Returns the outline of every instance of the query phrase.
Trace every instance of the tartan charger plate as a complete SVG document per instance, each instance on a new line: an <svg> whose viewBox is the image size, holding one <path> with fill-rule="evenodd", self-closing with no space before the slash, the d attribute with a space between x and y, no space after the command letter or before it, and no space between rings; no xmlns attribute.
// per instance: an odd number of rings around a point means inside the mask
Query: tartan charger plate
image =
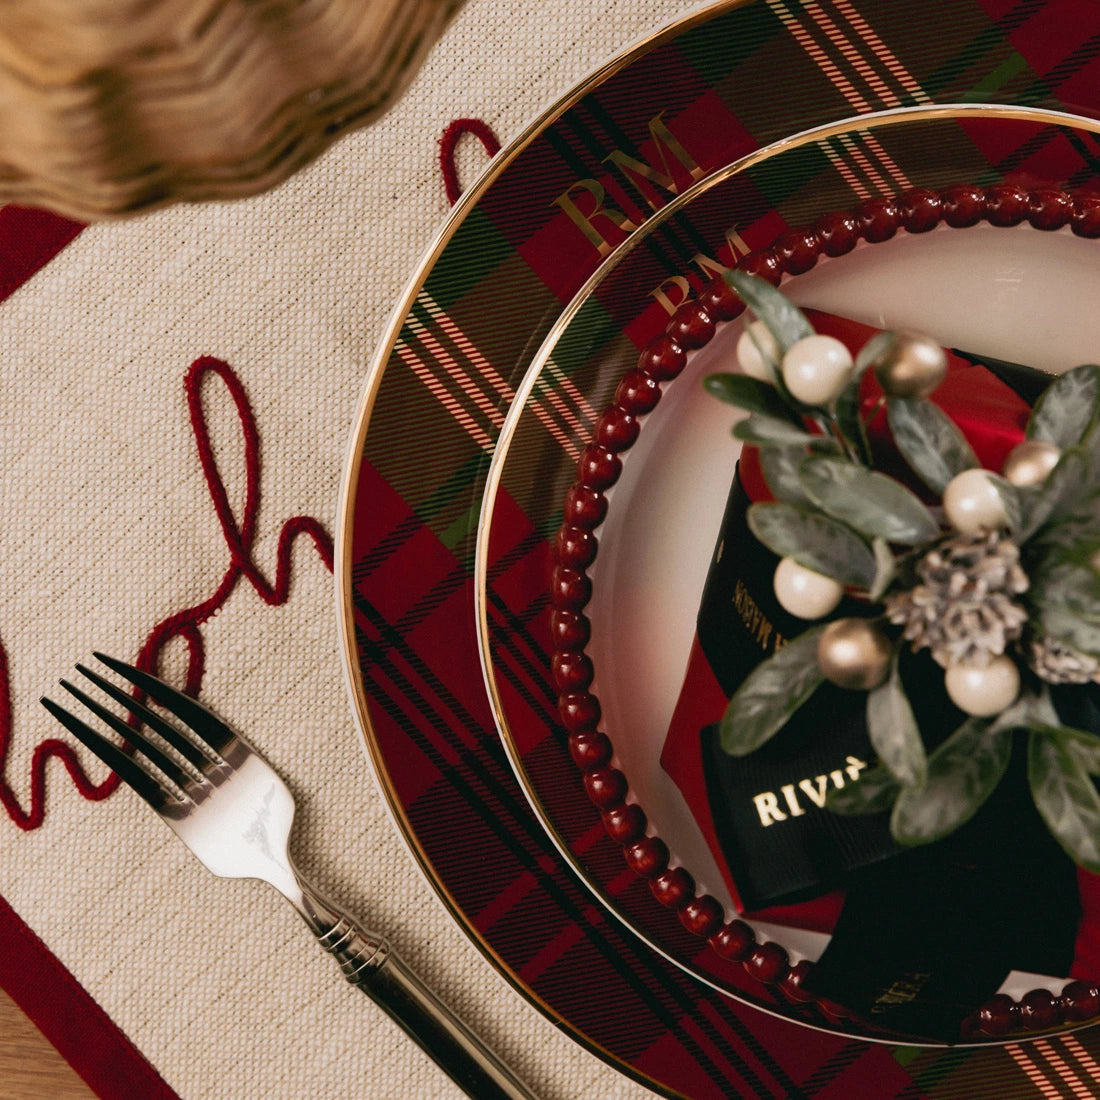
<svg viewBox="0 0 1100 1100"><path fill-rule="evenodd" d="M695 302L716 301L710 281L719 267L736 263L751 270L788 256L783 292L801 305L874 326L925 332L945 344L999 360L1019 360L1052 374L1095 358L1100 326L1088 305L1100 288L1100 246L1093 237L1094 202L1082 191L1076 233L1068 215L1047 217L1048 208L1068 208L1074 199L1054 187L1066 166L1060 157L1029 164L1031 218L1001 213L1012 185L961 186L949 158L928 158L927 149L956 149L960 135L987 147L1012 137L1050 149L1090 132L1094 123L1012 108L949 106L864 116L843 129L812 130L720 170L666 206L607 259L557 321L519 389L498 439L481 514L477 564L480 649L498 725L524 791L563 855L610 911L655 948L706 984L791 1019L869 1039L888 1039L892 1032L799 993L798 984L830 938L805 910L777 911L741 923L727 868L693 807L661 763L695 637L696 619L740 447L730 434L731 411L704 391L701 378L733 367L743 317L690 332ZM845 164L827 163L800 205L798 226L866 226L829 254L823 233L810 260L806 233L785 231L771 246L738 255L737 243L766 240L775 216L766 199L771 180L804 176L826 141L867 141L906 183L892 224L879 198L842 211L831 205L846 193ZM512 631L540 590L550 590L555 617L540 637L562 713L549 724L511 640ZM1072 971L1053 977L1013 969L993 1004L1036 1007L1089 972L1097 944L1085 946ZM652 897L615 864L591 856L591 825L601 820ZM705 249L674 274L665 266L681 240L701 241ZM1080 1021L1088 1006L1074 1002L1065 1014L1027 1021L1030 1031ZM907 1032L908 1041L937 1041L960 1022L936 1019L933 1034ZM540 553L515 554L520 525L539 538ZM561 577L579 571L589 581L579 598ZM571 430L547 415L565 404L575 413ZM660 380L659 399L643 387L639 369ZM739 549L727 537L721 548L727 562ZM617 772L630 790L606 789ZM680 934L686 924L698 941L685 945ZM985 194L993 205L961 208ZM787 814L765 818L778 831ZM598 717L580 713L598 699ZM677 338L696 351L673 352ZM973 1026L972 1041L991 1037Z"/></svg>
<svg viewBox="0 0 1100 1100"><path fill-rule="evenodd" d="M510 144L456 206L397 305L372 363L351 438L339 512L337 586L345 665L363 742L399 830L448 911L508 981L551 1020L608 1062L666 1096L1025 1097L1039 1086L1054 1096L1077 1096L1097 1063L1075 1035L972 1052L874 1044L798 1024L729 997L654 950L595 901L534 814L509 764L479 666L475 595L475 536L490 459L512 399L551 328L607 255L672 199L739 158L806 130L871 112L941 103L998 101L1094 117L1100 113L1094 40L1100 19L1092 4L1072 0L1019 6L946 0L931 19L925 1L807 3L727 0L692 13L624 52L571 91ZM545 667L546 590L543 585L513 624L510 641L549 727L556 722L555 692ZM838 158L849 165L848 190L834 207L895 189L888 171L862 141L824 143L818 166ZM1038 150L1024 131L994 148L964 144L970 161L953 163L960 177L983 183L1025 170ZM768 239L802 220L798 211L818 172L812 163L805 174L770 181ZM1056 146L1066 158L1066 180L1096 158L1093 136L1079 132ZM588 830L589 856L635 880L597 820ZM517 514L515 556L547 555L547 536ZM698 240L680 238L661 262L671 278L706 250ZM667 913L679 952L707 951ZM592 810L567 766L559 774L578 806ZM639 904L652 902L644 882L632 888ZM552 394L550 416L573 416Z"/></svg>

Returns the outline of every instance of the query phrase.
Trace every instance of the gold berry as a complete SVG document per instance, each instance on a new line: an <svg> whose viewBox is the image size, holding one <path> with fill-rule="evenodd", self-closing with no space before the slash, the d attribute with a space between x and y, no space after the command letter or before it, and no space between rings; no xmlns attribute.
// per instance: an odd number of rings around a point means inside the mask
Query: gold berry
<svg viewBox="0 0 1100 1100"><path fill-rule="evenodd" d="M888 396L901 397L926 397L938 387L944 378L947 367L946 355L940 345L927 337L898 332L888 344L874 364L874 373L883 390Z"/></svg>
<svg viewBox="0 0 1100 1100"><path fill-rule="evenodd" d="M883 630L874 621L858 618L843 618L833 622L824 630L818 642L817 654L819 669L829 681L843 688L869 691L883 683L889 672L893 646Z"/></svg>
<svg viewBox="0 0 1100 1100"><path fill-rule="evenodd" d="M1003 476L1011 483L1019 487L1030 487L1042 484L1059 460L1062 452L1055 444L1039 440L1027 440L1014 447L1007 457L1003 467Z"/></svg>

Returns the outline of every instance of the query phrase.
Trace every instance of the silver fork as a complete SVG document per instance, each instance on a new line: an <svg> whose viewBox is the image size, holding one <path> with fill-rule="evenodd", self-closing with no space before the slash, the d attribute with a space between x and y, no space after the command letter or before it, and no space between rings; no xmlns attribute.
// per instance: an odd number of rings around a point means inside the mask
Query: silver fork
<svg viewBox="0 0 1100 1100"><path fill-rule="evenodd" d="M509 1068L413 974L385 941L337 909L302 878L290 859L288 843L295 806L290 792L271 765L240 736L203 705L151 675L98 652L96 658L175 718L177 726L111 681L78 663L77 671L133 717L128 721L64 679L60 685L136 750L131 756L113 741L47 697L40 700L48 711L143 798L209 870L222 877L255 878L269 882L293 904L324 948L336 959L347 981L363 991L396 1021L468 1095L479 1100L535 1100Z"/></svg>

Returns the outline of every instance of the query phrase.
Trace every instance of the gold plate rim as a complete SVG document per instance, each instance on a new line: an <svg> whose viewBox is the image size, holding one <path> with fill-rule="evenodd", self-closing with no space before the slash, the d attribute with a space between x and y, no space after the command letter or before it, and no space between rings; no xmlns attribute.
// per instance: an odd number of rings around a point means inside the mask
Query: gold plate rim
<svg viewBox="0 0 1100 1100"><path fill-rule="evenodd" d="M804 130L754 151L719 168L678 195L651 216L606 256L554 321L517 387L497 438L486 480L479 514L475 556L475 610L480 661L496 727L517 780L531 808L564 861L610 915L670 963L717 992L777 1018L842 1038L896 1046L896 1040L881 1036L863 1035L806 1021L754 1001L677 958L626 917L602 889L594 883L568 845L532 781L512 731L492 661L488 590L489 546L497 497L513 442L527 402L555 350L580 311L613 272L643 243L646 237L701 196L747 170L800 147L857 130L871 130L944 119L999 119L1053 126L1068 126L1100 135L1100 121L1067 112L1008 104L950 103L891 109L853 116ZM951 1047L985 1047L1018 1041L1012 1037L997 1041L956 1042ZM940 1049L948 1044L906 1039L906 1046ZM1082 1023L1082 1029L1098 1024L1096 1020Z"/></svg>
<svg viewBox="0 0 1100 1100"><path fill-rule="evenodd" d="M503 173L543 132L594 89L659 46L730 11L748 6L757 0L718 0L706 7L681 15L621 50L544 110L495 156L483 174L458 200L418 263L390 315L368 368L348 444L339 494L334 559L335 598L344 678L359 741L395 827L411 854L418 869L467 938L519 995L585 1048L616 1069L658 1093L675 1098L680 1095L636 1068L593 1040L525 984L514 974L493 946L468 919L445 883L437 876L389 776L377 742L359 668L352 609L351 574L355 498L374 407L385 372L405 320L416 297L448 244L484 195Z"/></svg>

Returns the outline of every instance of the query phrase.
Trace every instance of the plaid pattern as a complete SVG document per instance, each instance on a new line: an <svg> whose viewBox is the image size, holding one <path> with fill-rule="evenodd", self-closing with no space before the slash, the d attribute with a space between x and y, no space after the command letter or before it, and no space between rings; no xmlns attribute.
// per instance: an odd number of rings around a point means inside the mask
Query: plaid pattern
<svg viewBox="0 0 1100 1100"><path fill-rule="evenodd" d="M934 103L1003 101L1099 115L1100 14L1090 0L939 0L759 0L717 6L611 75L519 149L459 224L422 284L385 364L367 434L356 492L350 590L364 692L394 805L456 913L532 997L583 1041L664 1093L694 1097L1081 1097L1098 1077L1100 1030L986 1049L891 1049L805 1028L727 999L685 975L610 918L568 871L524 801L495 731L478 664L474 615L474 541L489 460L508 407L547 331L602 258L560 198L605 206L599 229L613 246L690 181L688 168L650 126L658 115L703 174L792 132L869 111ZM660 942L701 969L714 964L627 870L581 791L557 730L543 637L548 534L557 520L524 498L522 487L539 484L538 500L558 500L572 476L571 463L624 365L664 315L654 303L639 321L637 290L722 249L730 200L745 212L740 232L751 247L819 212L912 186L969 181L1058 179L1076 185L1093 178L1100 145L1081 131L1021 124L1009 134L962 124L931 129L861 130L811 146L722 187L646 241L634 288L609 282L584 308L530 398L495 518L488 596L497 671L509 712L527 716L517 727L525 767L569 834L561 837L626 915L649 922ZM653 173L617 171L606 159L614 149ZM580 179L599 184L571 192Z"/></svg>

